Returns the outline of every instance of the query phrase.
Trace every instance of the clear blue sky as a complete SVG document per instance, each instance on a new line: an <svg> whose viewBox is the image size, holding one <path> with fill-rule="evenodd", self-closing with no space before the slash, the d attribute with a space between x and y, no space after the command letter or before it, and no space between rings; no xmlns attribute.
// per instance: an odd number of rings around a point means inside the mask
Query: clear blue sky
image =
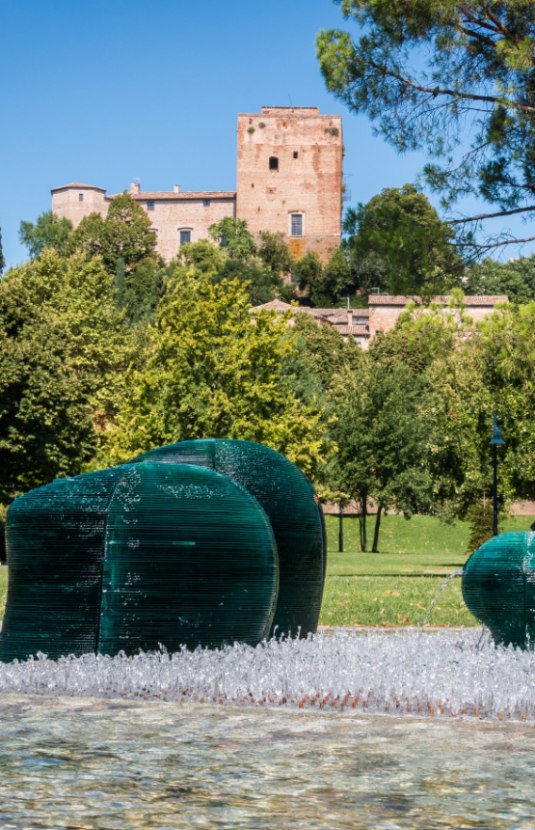
<svg viewBox="0 0 535 830"><path fill-rule="evenodd" d="M50 187L76 181L99 185L114 193L128 188L132 178L139 178L143 190L168 190L177 182L186 190L235 190L236 160L236 113L257 111L263 105L319 106L322 113L342 114L344 120L345 176L352 203L365 202L383 188L414 181L424 159L416 154L401 156L373 134L367 119L350 114L325 88L315 54L315 36L321 28L344 27L339 7L329 0L235 0L189 3L171 0L0 0L1 131L0 136L0 223L6 260L10 266L27 258L17 239L20 219L34 220L50 207Z"/></svg>

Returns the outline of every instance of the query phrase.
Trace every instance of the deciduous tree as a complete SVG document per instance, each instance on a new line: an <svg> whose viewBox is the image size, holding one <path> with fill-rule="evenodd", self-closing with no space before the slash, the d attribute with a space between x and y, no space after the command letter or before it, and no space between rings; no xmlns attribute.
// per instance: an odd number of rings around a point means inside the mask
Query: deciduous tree
<svg viewBox="0 0 535 830"><path fill-rule="evenodd" d="M458 283L463 270L463 263L453 244L454 234L448 225L442 221L424 194L407 184L401 188L387 188L364 205L359 205L356 210L350 210L346 216L345 229L349 235L346 245L350 254L353 274L357 285L368 292L376 287L386 293L425 296L444 293Z"/></svg>
<svg viewBox="0 0 535 830"><path fill-rule="evenodd" d="M19 234L20 241L28 250L30 257L34 259L41 255L42 251L46 248L53 248L61 255L67 255L70 249L73 226L71 221L65 217L61 218L49 210L39 216L35 223L23 220L20 225Z"/></svg>
<svg viewBox="0 0 535 830"><path fill-rule="evenodd" d="M268 312L251 314L247 294L236 280L215 282L212 278L193 269L187 269L170 278L159 306L156 324L150 331L146 365L130 375L115 425L108 434L107 460L118 461L155 446L175 441L199 437L243 438L267 444L284 453L306 471L311 472L319 464L328 445L324 420L318 406L304 404L285 381L282 365L294 348L294 336L285 319Z"/></svg>

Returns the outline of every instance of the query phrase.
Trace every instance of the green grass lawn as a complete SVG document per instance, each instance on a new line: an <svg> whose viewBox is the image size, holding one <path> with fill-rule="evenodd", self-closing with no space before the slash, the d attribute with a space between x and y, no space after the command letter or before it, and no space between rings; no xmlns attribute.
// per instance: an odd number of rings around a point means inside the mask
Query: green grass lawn
<svg viewBox="0 0 535 830"><path fill-rule="evenodd" d="M469 529L467 523L459 522L447 526L433 517L414 516L409 522L398 516L384 516L378 555L360 552L358 537L358 519L351 517L344 519L344 553L338 553L338 517L326 516L328 539L328 556L327 575L320 624L327 625L370 625L389 626L418 625L422 623L434 596L449 574L461 567L465 561ZM434 609L429 622L433 626L478 625L477 621L467 610L462 599L460 579L454 579L448 585ZM500 530L528 530L534 517L515 517L504 522Z"/></svg>

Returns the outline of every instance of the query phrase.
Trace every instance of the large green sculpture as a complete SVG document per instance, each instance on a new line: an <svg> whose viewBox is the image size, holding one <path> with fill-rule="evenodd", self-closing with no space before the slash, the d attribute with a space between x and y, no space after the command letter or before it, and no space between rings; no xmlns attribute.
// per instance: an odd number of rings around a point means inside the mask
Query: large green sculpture
<svg viewBox="0 0 535 830"><path fill-rule="evenodd" d="M324 518L318 499L310 482L297 467L281 454L263 445L247 441L220 439L206 439L182 442L155 449L133 460L138 462L155 461L170 463L186 463L211 468L227 476L248 490L258 501L268 516L278 548L280 572L280 585L271 634L280 635L288 634L305 636L316 631L321 606L326 566L326 547Z"/></svg>
<svg viewBox="0 0 535 830"><path fill-rule="evenodd" d="M279 596L279 541L284 552L284 601L282 617L287 631L316 630L324 572L323 522L311 484L290 462L267 448L247 442L198 441L154 451L131 463L107 470L52 482L17 499L8 510L7 541L9 576L8 595L0 642L0 660L24 659L42 652L53 658L69 654L134 652L165 647L172 652L183 645L214 647L237 641L254 645L271 634ZM292 546L291 513L296 519L295 550ZM207 453L217 461L206 464Z"/></svg>
<svg viewBox="0 0 535 830"><path fill-rule="evenodd" d="M535 532L508 532L492 538L475 551L464 566L462 580L463 597L470 611L490 630L496 644L510 645L524 649L533 649L535 645Z"/></svg>

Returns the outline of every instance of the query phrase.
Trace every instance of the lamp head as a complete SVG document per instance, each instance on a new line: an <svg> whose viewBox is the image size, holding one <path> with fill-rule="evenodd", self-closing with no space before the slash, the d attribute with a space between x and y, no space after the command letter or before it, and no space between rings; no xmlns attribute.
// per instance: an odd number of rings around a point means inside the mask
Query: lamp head
<svg viewBox="0 0 535 830"><path fill-rule="evenodd" d="M498 426L497 420L497 416L493 414L493 434L491 439L489 443L494 446L501 445L505 445L505 441Z"/></svg>

